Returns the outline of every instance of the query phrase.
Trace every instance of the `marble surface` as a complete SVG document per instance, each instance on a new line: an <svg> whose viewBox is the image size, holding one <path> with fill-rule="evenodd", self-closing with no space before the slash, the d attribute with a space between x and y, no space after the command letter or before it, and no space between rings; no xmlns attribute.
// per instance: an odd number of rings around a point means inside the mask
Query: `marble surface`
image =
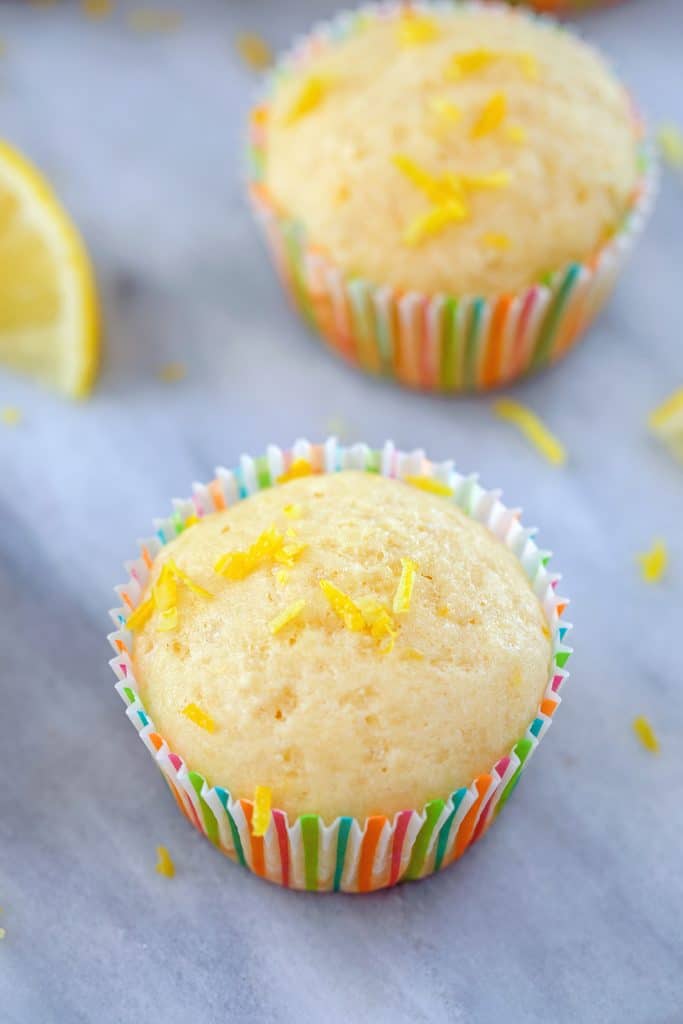
<svg viewBox="0 0 683 1024"><path fill-rule="evenodd" d="M680 298L683 181L666 174L658 208L609 308L588 339L564 365L515 389L566 441L572 458L563 472L549 467L481 401L437 401L369 380L333 361L290 313L266 262L243 200L238 156L253 79L234 56L233 33L248 26L262 30L278 46L334 7L331 0L213 1L186 5L181 30L165 37L133 35L120 12L101 24L85 22L74 3L40 10L19 2L1 4L0 129L44 168L83 229L97 266L107 323L105 366L93 401L73 407L0 373L0 404L18 405L25 419L17 429L0 431L0 766L0 926L0 1018L4 1024L276 1022L622 1022L669 1024L683 1020L683 789L679 768L683 729L683 681L677 644L683 608L683 472L643 430L647 411L683 380ZM479 471L538 524L573 601L573 677L558 719L500 823L458 866L435 879L366 898L297 895L269 886L227 862L182 819L125 716L107 664L107 610L136 538L195 480L271 442L324 436L330 416L343 418L350 436L379 444L387 437ZM582 30L609 52L654 121L683 118L681 0L635 0L621 8L582 19ZM633 557L659 535L667 539L673 562L666 582L649 589L640 581ZM662 754L651 757L633 740L631 720L645 712L661 737ZM179 869L173 882L154 874L155 845L166 843ZM189 363L188 379L172 386L157 380L158 367L175 358Z"/></svg>

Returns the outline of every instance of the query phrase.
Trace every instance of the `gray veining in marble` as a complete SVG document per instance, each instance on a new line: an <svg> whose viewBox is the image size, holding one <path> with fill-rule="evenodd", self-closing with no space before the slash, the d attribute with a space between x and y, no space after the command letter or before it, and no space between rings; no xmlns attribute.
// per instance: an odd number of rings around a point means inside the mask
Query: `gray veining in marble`
<svg viewBox="0 0 683 1024"><path fill-rule="evenodd" d="M4 1024L287 1022L386 1024L390 1022L575 1022L668 1024L683 1020L683 787L679 772L683 727L683 682L679 649L683 603L683 473L642 429L648 410L683 380L680 308L683 181L666 174L657 211L613 302L584 345L563 366L515 389L567 440L572 462L561 473L547 466L479 400L444 401L406 393L358 375L332 360L290 313L266 262L243 201L238 156L253 79L234 56L233 33L248 26L262 30L278 46L334 7L333 0L187 3L182 30L165 38L132 35L120 14L99 24L84 22L75 3L40 11L18 2L0 4L0 35L8 48L0 63L0 130L43 166L81 226L96 261L107 321L107 352L98 390L90 403L73 407L0 373L0 404L19 405L25 420L17 430L0 429L0 766L0 923L8 932L0 947L0 1021ZM323 436L330 415L344 418L354 438L423 446L438 459L452 456L524 508L564 572L575 624L573 678L557 721L497 828L454 869L429 881L366 898L295 895L267 885L225 861L182 820L125 716L107 664L107 609L134 541L190 482L270 442ZM582 29L610 53L653 119L683 119L683 11L680 0L636 0L583 21ZM668 539L673 563L666 583L648 590L640 581L633 559L658 534ZM661 756L647 756L631 735L631 720L648 713L662 740ZM189 378L172 387L156 380L157 368L173 358L190 363ZM155 846L167 844L179 869L171 883L155 874Z"/></svg>

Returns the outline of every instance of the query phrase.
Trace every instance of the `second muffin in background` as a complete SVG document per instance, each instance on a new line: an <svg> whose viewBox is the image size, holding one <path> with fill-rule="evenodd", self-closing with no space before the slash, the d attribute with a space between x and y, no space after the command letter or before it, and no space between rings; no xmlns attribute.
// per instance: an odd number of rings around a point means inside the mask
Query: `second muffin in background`
<svg viewBox="0 0 683 1024"><path fill-rule="evenodd" d="M271 100L253 113L254 173L252 195L283 277L308 319L343 356L367 369L428 390L463 391L490 388L559 357L582 332L605 300L633 230L644 189L638 127L625 91L594 52L558 26L498 7L423 7L346 14L308 39L276 72Z"/></svg>

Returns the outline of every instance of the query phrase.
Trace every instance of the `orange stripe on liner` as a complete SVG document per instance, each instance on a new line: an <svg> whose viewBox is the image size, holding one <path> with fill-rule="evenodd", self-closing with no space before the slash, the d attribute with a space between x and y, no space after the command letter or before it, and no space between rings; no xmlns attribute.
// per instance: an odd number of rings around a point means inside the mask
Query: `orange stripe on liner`
<svg viewBox="0 0 683 1024"><path fill-rule="evenodd" d="M225 500L219 480L215 479L208 484L208 490L214 503L215 509L218 510L222 510L226 508Z"/></svg>
<svg viewBox="0 0 683 1024"><path fill-rule="evenodd" d="M484 388L491 388L500 382L503 347L504 331L510 307L513 301L513 297L509 295L502 295L495 307L490 327L487 349L482 375L482 384Z"/></svg>
<svg viewBox="0 0 683 1024"><path fill-rule="evenodd" d="M492 780L492 775L485 775L478 777L475 781L475 786L477 790L478 796L474 803L465 816L459 828L454 850L454 860L460 857L465 851L470 843L482 802Z"/></svg>
<svg viewBox="0 0 683 1024"><path fill-rule="evenodd" d="M369 892L372 888L372 874L377 846L382 830L387 819L383 816L373 816L367 819L366 830L362 842L360 853L358 871L358 892Z"/></svg>
<svg viewBox="0 0 683 1024"><path fill-rule="evenodd" d="M261 877L266 877L265 860L264 838L259 836L254 836L251 831L253 811L253 802L245 800L240 800L239 802L245 815L249 830L251 850L251 868L253 872Z"/></svg>
<svg viewBox="0 0 683 1024"><path fill-rule="evenodd" d="M548 717L552 717L558 705L552 700L548 699L544 699L540 705L540 711Z"/></svg>

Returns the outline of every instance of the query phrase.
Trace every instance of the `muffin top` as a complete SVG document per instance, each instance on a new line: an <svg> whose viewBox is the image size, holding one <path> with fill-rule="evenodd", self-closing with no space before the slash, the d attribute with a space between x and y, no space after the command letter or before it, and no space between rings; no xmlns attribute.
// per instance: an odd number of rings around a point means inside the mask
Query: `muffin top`
<svg viewBox="0 0 683 1024"><path fill-rule="evenodd" d="M347 471L293 480L257 494L224 511L207 516L162 549L155 562L145 598L155 597L156 607L134 633L133 662L139 691L148 713L173 750L213 785L225 786L234 798L252 798L256 786L270 787L273 803L291 816L316 812L329 822L339 815L393 814L448 795L491 767L524 734L547 684L551 655L550 636L544 614L515 556L484 527L468 518L446 498L375 474Z"/></svg>
<svg viewBox="0 0 683 1024"><path fill-rule="evenodd" d="M281 213L302 223L311 245L322 248L345 273L402 289L485 296L522 289L572 261L583 261L611 236L623 216L637 178L637 143L627 94L595 52L562 29L514 12L457 10L363 22L359 28L305 62L305 67L278 78L266 126L264 185Z"/></svg>

